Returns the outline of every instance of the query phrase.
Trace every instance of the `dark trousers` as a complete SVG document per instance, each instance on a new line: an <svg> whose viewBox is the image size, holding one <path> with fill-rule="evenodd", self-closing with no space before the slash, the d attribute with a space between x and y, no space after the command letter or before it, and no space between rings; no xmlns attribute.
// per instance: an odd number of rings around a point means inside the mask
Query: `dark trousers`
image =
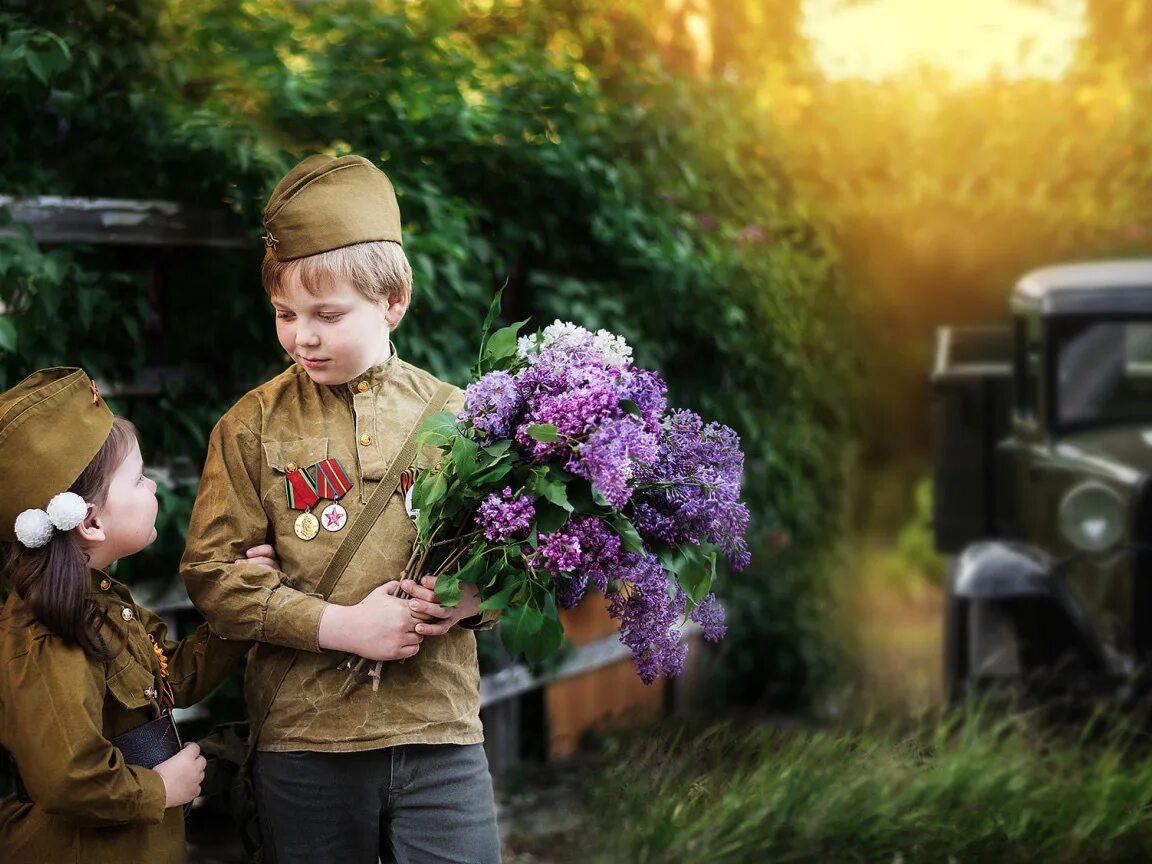
<svg viewBox="0 0 1152 864"><path fill-rule="evenodd" d="M266 861L275 864L411 864L500 864L500 847L492 785L482 744L466 745L407 745L356 753L260 752L255 757L255 783Z"/></svg>

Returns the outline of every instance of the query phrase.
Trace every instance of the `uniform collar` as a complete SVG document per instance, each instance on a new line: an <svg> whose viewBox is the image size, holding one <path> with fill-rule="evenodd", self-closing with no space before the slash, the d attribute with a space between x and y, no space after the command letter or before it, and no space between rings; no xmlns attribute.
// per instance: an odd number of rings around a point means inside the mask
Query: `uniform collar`
<svg viewBox="0 0 1152 864"><path fill-rule="evenodd" d="M344 384L340 386L346 389L354 395L369 390L377 390L384 384L393 377L400 364L395 345L389 341L390 357L383 363L372 367ZM367 384L367 389L362 385Z"/></svg>
<svg viewBox="0 0 1152 864"><path fill-rule="evenodd" d="M113 592L116 588L123 587L122 585L103 571L96 569L89 569L89 579L88 594L104 596Z"/></svg>

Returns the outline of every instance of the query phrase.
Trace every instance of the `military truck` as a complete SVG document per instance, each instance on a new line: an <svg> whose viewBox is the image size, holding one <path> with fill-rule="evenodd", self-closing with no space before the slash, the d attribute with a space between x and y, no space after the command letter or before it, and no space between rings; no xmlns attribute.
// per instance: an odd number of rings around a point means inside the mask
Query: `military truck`
<svg viewBox="0 0 1152 864"><path fill-rule="evenodd" d="M944 684L951 700L1001 685L1113 693L1128 698L1148 695L1150 678L1145 672L1152 657L1152 394L1152 259L1065 264L1026 273L1011 291L1010 321L1002 327L946 327L938 331L932 386L935 435L933 521L936 549L954 558L947 589L944 646Z"/></svg>

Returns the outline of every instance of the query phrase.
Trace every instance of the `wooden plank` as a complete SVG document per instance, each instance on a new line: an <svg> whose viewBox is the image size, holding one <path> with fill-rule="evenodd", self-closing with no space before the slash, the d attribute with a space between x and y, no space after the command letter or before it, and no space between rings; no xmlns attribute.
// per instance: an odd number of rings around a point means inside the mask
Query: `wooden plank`
<svg viewBox="0 0 1152 864"><path fill-rule="evenodd" d="M236 230L235 219L223 206L218 210L186 207L173 201L49 196L19 197L0 195L0 207L6 208L14 221L28 226L39 243L48 244L81 243L132 246L191 246L259 249L259 241L245 232ZM18 231L10 225L0 229L0 236L14 236Z"/></svg>

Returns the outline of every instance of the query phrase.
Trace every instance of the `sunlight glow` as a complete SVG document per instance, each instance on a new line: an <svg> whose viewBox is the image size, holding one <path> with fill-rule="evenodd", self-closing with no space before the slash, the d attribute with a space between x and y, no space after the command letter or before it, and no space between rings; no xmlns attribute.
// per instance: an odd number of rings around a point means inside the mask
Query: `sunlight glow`
<svg viewBox="0 0 1152 864"><path fill-rule="evenodd" d="M803 31L811 43L816 62L828 77L882 80L922 65L945 71L956 85L975 83L996 72L1005 79L1060 78L1072 61L1078 41L1085 35L1085 0L1048 0L1044 7L1010 0L871 0L850 4L840 0L805 0Z"/></svg>

